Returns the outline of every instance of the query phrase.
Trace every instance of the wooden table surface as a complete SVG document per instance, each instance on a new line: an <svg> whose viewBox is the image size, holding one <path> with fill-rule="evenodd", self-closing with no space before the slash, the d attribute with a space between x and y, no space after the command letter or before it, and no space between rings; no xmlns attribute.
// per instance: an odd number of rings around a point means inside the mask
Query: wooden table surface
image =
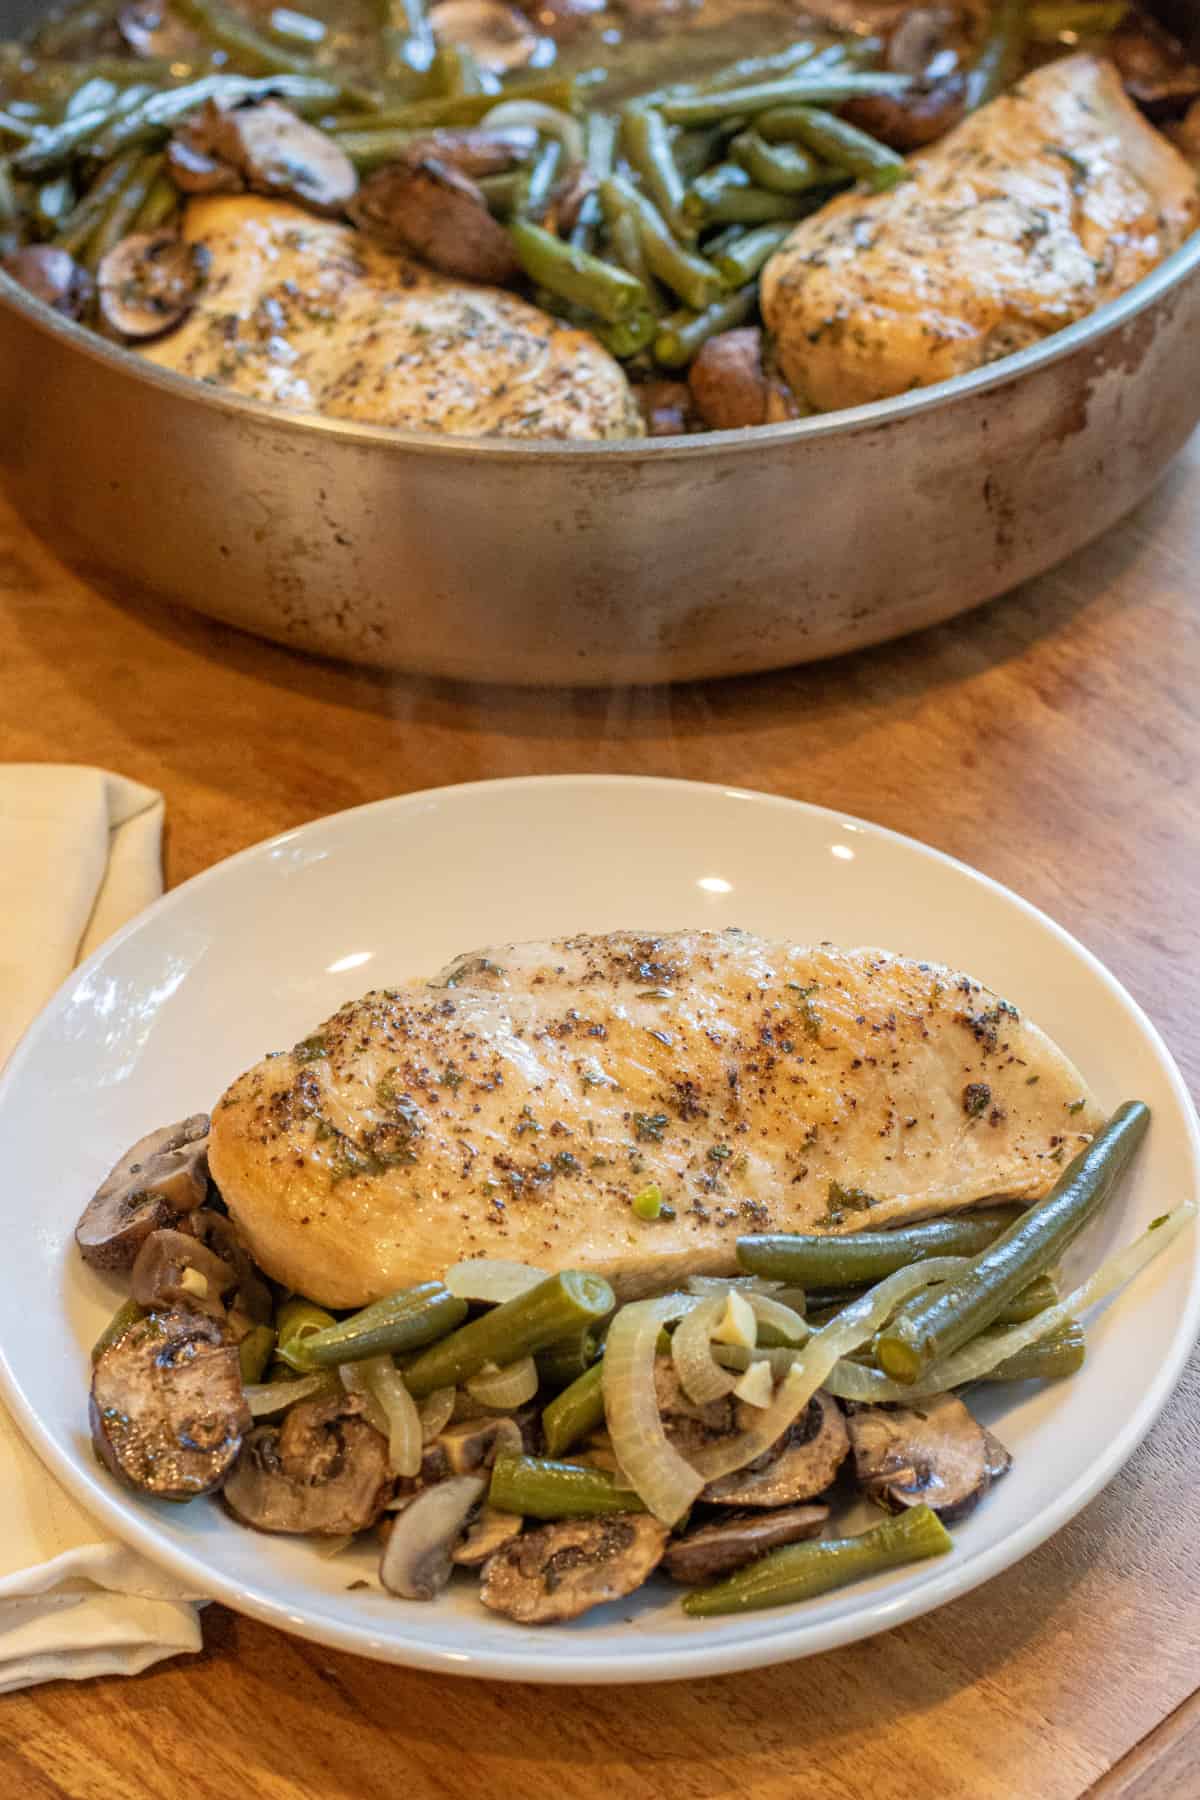
<svg viewBox="0 0 1200 1800"><path fill-rule="evenodd" d="M1200 1069L1200 438L1151 501L1106 539L1047 578L965 619L888 648L780 675L682 689L579 695L457 689L321 665L195 619L122 605L84 585L0 508L0 758L98 763L163 789L168 807L167 876L172 883L267 835L339 808L428 785L500 775L582 770L640 772L737 783L822 802L917 836L978 866L1047 909L1109 964L1158 1022L1195 1090ZM539 1689L434 1678L311 1647L212 1606L205 1615L205 1651L136 1678L37 1688L0 1703L0 1796L267 1800L520 1795L526 1800L694 1800L724 1794L799 1800L1070 1800L1083 1794L1171 1800L1200 1797L1200 1513L1200 1358L1141 1450L1101 1497L1037 1553L975 1594L887 1636L793 1666L663 1688Z"/></svg>

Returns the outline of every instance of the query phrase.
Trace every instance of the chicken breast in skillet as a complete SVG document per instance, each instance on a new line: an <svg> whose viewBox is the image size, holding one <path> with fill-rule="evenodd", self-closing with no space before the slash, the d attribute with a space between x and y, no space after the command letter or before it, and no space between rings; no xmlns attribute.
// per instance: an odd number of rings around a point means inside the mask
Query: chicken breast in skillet
<svg viewBox="0 0 1200 1800"><path fill-rule="evenodd" d="M579 439L639 436L643 428L624 373L592 335L569 328L511 293L444 277L414 261L378 248L359 232L278 201L238 196L192 201L186 216L186 236L209 251L211 266L200 300L187 321L144 351L158 365L291 409L346 419L458 434Z"/></svg>
<svg viewBox="0 0 1200 1800"><path fill-rule="evenodd" d="M764 269L760 300L783 373L797 395L820 411L857 406L957 376L1055 333L1130 287L1184 242L1200 217L1195 174L1174 147L1148 124L1125 94L1113 64L1089 55L1076 55L1044 66L909 162L914 178L881 195L846 194L798 225Z"/></svg>
<svg viewBox="0 0 1200 1800"><path fill-rule="evenodd" d="M991 1195L1040 1197L1102 1118L1075 1068L1032 1022L966 975L870 949L798 948L730 930L656 937L629 933L494 948L459 960L434 980L372 993L344 1007L295 1049L266 1059L235 1082L213 1111L209 1164L248 1248L268 1274L330 1307L352 1307L442 1272L459 1258L486 1255L607 1272L626 1294L699 1272L731 1272L738 1233L769 1230L849 1231L956 1209ZM655 1182L667 1203L659 1219L645 1222L631 1209L635 1194Z"/></svg>

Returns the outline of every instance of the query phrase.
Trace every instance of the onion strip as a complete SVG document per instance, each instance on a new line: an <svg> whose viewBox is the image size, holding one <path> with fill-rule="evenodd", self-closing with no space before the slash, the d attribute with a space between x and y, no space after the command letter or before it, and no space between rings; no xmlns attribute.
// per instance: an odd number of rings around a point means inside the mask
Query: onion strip
<svg viewBox="0 0 1200 1800"><path fill-rule="evenodd" d="M585 161L585 148L583 132L578 122L568 113L539 101L514 99L500 102L485 115L480 124L487 130L494 131L517 127L531 127L544 136L555 138L562 144L567 162L575 164Z"/></svg>
<svg viewBox="0 0 1200 1800"><path fill-rule="evenodd" d="M486 1367L464 1384L466 1393L473 1399L490 1408L502 1411L512 1410L524 1404L536 1394L540 1382L534 1358L527 1356L497 1369Z"/></svg>
<svg viewBox="0 0 1200 1800"><path fill-rule="evenodd" d="M500 1304L529 1291L546 1279L547 1271L516 1261L480 1258L458 1262L447 1271L444 1279L446 1288L458 1298L470 1301Z"/></svg>
<svg viewBox="0 0 1200 1800"><path fill-rule="evenodd" d="M801 1346L811 1335L811 1331L799 1314L791 1307L770 1296L756 1292L748 1292L746 1297L759 1323L772 1326L785 1337L789 1345Z"/></svg>
<svg viewBox="0 0 1200 1800"><path fill-rule="evenodd" d="M670 1443L664 1431L655 1390L654 1369L659 1331L664 1324L684 1317L701 1303L696 1297L676 1293L627 1305L616 1314L607 1336L602 1377L606 1419L614 1453L629 1482L649 1510L664 1523L674 1526L704 1487L704 1480Z"/></svg>
<svg viewBox="0 0 1200 1800"><path fill-rule="evenodd" d="M725 1295L723 1290L719 1295L704 1298L680 1324L672 1336L671 1353L675 1371L685 1395L697 1406L722 1399L732 1392L738 1377L720 1367L714 1356L710 1335L724 1313Z"/></svg>
<svg viewBox="0 0 1200 1800"><path fill-rule="evenodd" d="M419 1408L423 1443L427 1444L437 1438L449 1423L454 1411L456 1390L450 1387L434 1390Z"/></svg>
<svg viewBox="0 0 1200 1800"><path fill-rule="evenodd" d="M322 1371L294 1381L281 1381L248 1385L243 1390L252 1418L263 1418L282 1411L328 1386L328 1372Z"/></svg>
<svg viewBox="0 0 1200 1800"><path fill-rule="evenodd" d="M363 1415L369 1423L385 1437L390 1436L390 1424L386 1413L368 1382L367 1371L370 1358L359 1362L338 1365L338 1374L346 1391L360 1397L364 1403Z"/></svg>

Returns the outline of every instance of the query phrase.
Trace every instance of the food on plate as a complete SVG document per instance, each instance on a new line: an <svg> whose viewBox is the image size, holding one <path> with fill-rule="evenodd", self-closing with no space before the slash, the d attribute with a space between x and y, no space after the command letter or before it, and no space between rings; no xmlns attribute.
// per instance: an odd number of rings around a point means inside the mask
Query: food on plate
<svg viewBox="0 0 1200 1800"><path fill-rule="evenodd" d="M798 225L765 266L761 309L784 375L799 398L824 411L860 405L961 374L1019 350L1091 312L1139 280L1191 235L1200 214L1195 172L1127 99L1114 66L1096 56L1078 55L1048 64L911 160L909 180L884 195L845 195Z"/></svg>
<svg viewBox="0 0 1200 1800"><path fill-rule="evenodd" d="M426 1604L469 1570L485 1608L527 1625L564 1622L637 1592L658 1570L688 1589L683 1610L697 1619L795 1602L952 1549L946 1527L968 1516L1012 1467L1008 1448L969 1408L975 1384L1065 1379L1086 1355L1083 1316L1169 1245L1197 1211L1182 1204L1072 1288L1058 1268L1063 1253L1109 1203L1149 1126L1147 1108L1131 1101L1106 1120L1075 1069L1034 1024L967 975L874 950L805 949L729 932L623 934L507 946L458 958L435 979L373 994L239 1079L213 1109L142 1138L100 1185L75 1234L87 1262L128 1278L128 1294L92 1350L91 1424L98 1455L128 1488L172 1501L216 1493L233 1519L261 1533L307 1537L349 1557L347 1580ZM861 1530L869 1505L894 1516Z"/></svg>
<svg viewBox="0 0 1200 1800"><path fill-rule="evenodd" d="M1005 356L1088 313L1138 280L1195 228L1200 70L1148 15L1108 0L961 0L935 9L911 0L857 7L815 0L800 15L784 0L553 0L446 0L367 7L363 0L312 0L312 10L270 9L264 0L136 0L117 9L80 3L39 23L24 41L0 46L0 262L46 304L186 375L293 410L451 434L582 440L752 428L901 393Z"/></svg>

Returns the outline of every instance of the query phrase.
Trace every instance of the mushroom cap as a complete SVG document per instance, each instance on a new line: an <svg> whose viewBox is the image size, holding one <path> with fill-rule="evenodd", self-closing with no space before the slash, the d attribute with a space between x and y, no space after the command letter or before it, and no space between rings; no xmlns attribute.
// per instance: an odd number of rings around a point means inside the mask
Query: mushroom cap
<svg viewBox="0 0 1200 1800"><path fill-rule="evenodd" d="M425 1449L420 1477L426 1485L444 1481L447 1477L473 1473L482 1468L491 1468L498 1454L520 1454L524 1447L520 1426L512 1417L491 1415L448 1425Z"/></svg>
<svg viewBox="0 0 1200 1800"><path fill-rule="evenodd" d="M430 12L430 21L438 44L452 44L469 50L481 67L497 72L507 72L528 65L537 53L539 41L525 13L501 0L441 0Z"/></svg>
<svg viewBox="0 0 1200 1800"><path fill-rule="evenodd" d="M702 1525L671 1541L664 1556L664 1569L674 1579L685 1584L710 1581L754 1561L774 1548L817 1536L829 1515L829 1507L821 1505L802 1505L767 1511L737 1514Z"/></svg>
<svg viewBox="0 0 1200 1800"><path fill-rule="evenodd" d="M387 1439L362 1417L363 1402L358 1395L345 1394L299 1402L288 1411L281 1424L258 1427L250 1432L224 1487L224 1499L232 1514L244 1523L265 1532L343 1536L370 1528L378 1520L392 1488Z"/></svg>
<svg viewBox="0 0 1200 1800"><path fill-rule="evenodd" d="M149 1311L178 1308L207 1313L215 1317L223 1317L222 1296L236 1284L236 1273L232 1266L188 1233L167 1227L152 1231L143 1242L132 1269L131 1290L133 1299ZM204 1282L186 1279L189 1272Z"/></svg>
<svg viewBox="0 0 1200 1800"><path fill-rule="evenodd" d="M948 1393L921 1400L918 1406L865 1405L853 1408L848 1421L858 1480L870 1497L891 1511L924 1504L949 1521L971 1512L990 1484L993 1469L1002 1474L1012 1460L996 1439L985 1432L958 1397Z"/></svg>
<svg viewBox="0 0 1200 1800"><path fill-rule="evenodd" d="M178 323L190 309L198 293L208 267L208 253L202 246L189 244L168 229L150 234L134 234L120 240L102 259L98 269L99 305L102 318L118 334L131 340L157 336Z"/></svg>
<svg viewBox="0 0 1200 1800"><path fill-rule="evenodd" d="M92 283L87 271L65 250L48 244L22 246L3 259L2 266L5 272L36 297L65 316L76 318L80 316L92 290Z"/></svg>
<svg viewBox="0 0 1200 1800"><path fill-rule="evenodd" d="M218 1322L193 1312L174 1311L152 1314L134 1324L99 1354L93 1372L90 1402L92 1436L99 1455L111 1471L132 1487L169 1500L186 1500L217 1488L233 1465L251 1421L243 1394L237 1349Z"/></svg>
<svg viewBox="0 0 1200 1800"><path fill-rule="evenodd" d="M539 1624L573 1619L593 1607L621 1597L639 1588L662 1560L669 1529L648 1513L612 1514L602 1518L559 1521L522 1534L492 1556L484 1568L479 1596L485 1605L522 1623Z"/></svg>
<svg viewBox="0 0 1200 1800"><path fill-rule="evenodd" d="M469 1522L466 1535L452 1553L452 1562L458 1566L480 1567L496 1552L522 1533L523 1521L519 1515L502 1512L485 1504Z"/></svg>
<svg viewBox="0 0 1200 1800"><path fill-rule="evenodd" d="M386 1589L407 1599L431 1601L449 1580L453 1564L453 1553L487 1490L487 1481L480 1476L458 1475L425 1489L396 1517L380 1559L380 1578Z"/></svg>
<svg viewBox="0 0 1200 1800"><path fill-rule="evenodd" d="M152 1231L172 1224L201 1205L206 1196L208 1176L207 1162L208 1114L196 1114L174 1125L161 1128L138 1141L116 1164L85 1209L75 1230L76 1242L85 1261L100 1269L130 1269L143 1243Z"/></svg>
<svg viewBox="0 0 1200 1800"><path fill-rule="evenodd" d="M215 182L221 169L234 186L206 186L202 191L236 191L240 185L265 195L292 196L320 214L340 215L357 189L357 175L353 164L334 138L307 122L278 101L269 99L229 110L209 101L199 115L177 131L174 142L180 149L172 160L173 173L178 162L186 179Z"/></svg>
<svg viewBox="0 0 1200 1800"><path fill-rule="evenodd" d="M387 247L409 250L438 271L462 279L497 285L510 281L519 269L508 231L491 215L481 191L471 179L432 155L417 162L403 161L383 166L368 179L350 211L356 225Z"/></svg>
<svg viewBox="0 0 1200 1800"><path fill-rule="evenodd" d="M758 1508L787 1506L814 1498L829 1489L850 1448L845 1418L837 1401L820 1391L800 1418L764 1456L706 1486L700 1498L706 1503Z"/></svg>

